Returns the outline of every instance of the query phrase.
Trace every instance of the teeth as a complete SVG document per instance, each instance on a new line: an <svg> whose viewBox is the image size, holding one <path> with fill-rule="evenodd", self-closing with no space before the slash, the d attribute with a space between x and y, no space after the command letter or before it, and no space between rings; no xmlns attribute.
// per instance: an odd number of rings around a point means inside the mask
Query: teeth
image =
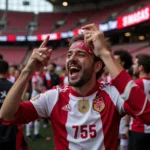
<svg viewBox="0 0 150 150"><path fill-rule="evenodd" d="M76 67L70 67L70 69L79 69Z"/></svg>

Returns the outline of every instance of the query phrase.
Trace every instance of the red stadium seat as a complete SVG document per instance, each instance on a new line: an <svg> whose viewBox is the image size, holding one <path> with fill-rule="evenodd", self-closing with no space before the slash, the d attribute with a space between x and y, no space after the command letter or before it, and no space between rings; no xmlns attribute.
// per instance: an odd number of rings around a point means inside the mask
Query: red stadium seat
<svg viewBox="0 0 150 150"><path fill-rule="evenodd" d="M20 64L23 60L27 52L27 47L0 47L0 53L3 55L5 60L9 62L10 65L15 64Z"/></svg>

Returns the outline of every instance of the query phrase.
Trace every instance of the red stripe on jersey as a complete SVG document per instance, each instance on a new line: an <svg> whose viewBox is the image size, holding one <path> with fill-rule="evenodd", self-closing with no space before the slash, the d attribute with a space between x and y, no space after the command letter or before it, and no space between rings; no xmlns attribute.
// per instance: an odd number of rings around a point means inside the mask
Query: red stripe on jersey
<svg viewBox="0 0 150 150"><path fill-rule="evenodd" d="M145 131L145 129L146 125L145 127L142 121L141 123L141 120L136 118L136 120L134 117L130 128L132 132L133 130L135 132L144 133ZM146 92L144 86L144 81L143 80L146 79L145 81L148 82L147 84L149 84L149 79L150 81L150 78L140 78L136 80L135 79L136 84L142 88L146 95Z"/></svg>
<svg viewBox="0 0 150 150"><path fill-rule="evenodd" d="M134 86L130 91L129 96L127 101L126 99L126 102L131 111L129 113L128 110L127 111L126 107L124 107L125 111L129 114L133 116L135 116L135 115L146 124L150 125L150 116L149 118L150 110L150 103L148 100L147 102L146 96L142 89L138 86ZM128 84L128 82L132 80L128 73L125 70L121 72L113 81L113 85L115 85L115 86L121 95L123 93L125 89L127 84ZM137 102L138 100L138 104Z"/></svg>
<svg viewBox="0 0 150 150"><path fill-rule="evenodd" d="M131 79L132 81L132 79L126 71L127 70L125 70L121 71L121 72L116 78L112 80L112 84L115 85L115 86L121 95L123 93L126 87L126 86Z"/></svg>
<svg viewBox="0 0 150 150"><path fill-rule="evenodd" d="M53 131L55 147L55 150L67 150L69 145L69 142L67 140L67 134L66 125L68 114L67 108L66 110L62 109L63 107L68 105L69 101L69 96L68 92L64 92L63 94L63 91L59 94L59 96L58 100L53 109L51 113L50 119L51 119Z"/></svg>
<svg viewBox="0 0 150 150"><path fill-rule="evenodd" d="M119 124L121 117L116 109L116 108L110 97L106 92L102 91L100 94L100 96L105 97L104 101L105 103L105 107L108 107L106 108L101 112L100 113L101 119L103 126L104 140L105 150L111 150L109 149L115 150L119 148L117 148L118 146L118 140L119 128Z"/></svg>
<svg viewBox="0 0 150 150"><path fill-rule="evenodd" d="M3 121L2 120L3 124L7 125L14 124L23 124L28 123L35 120L39 118L36 110L32 103L29 101L25 102L20 102L19 108L15 115L15 118L11 121Z"/></svg>
<svg viewBox="0 0 150 150"><path fill-rule="evenodd" d="M140 123L142 121L138 121L138 120L133 118L131 126L131 131L144 133L144 124ZM144 91L144 86L142 80L141 79L138 79L134 81L137 83L135 84L139 85Z"/></svg>

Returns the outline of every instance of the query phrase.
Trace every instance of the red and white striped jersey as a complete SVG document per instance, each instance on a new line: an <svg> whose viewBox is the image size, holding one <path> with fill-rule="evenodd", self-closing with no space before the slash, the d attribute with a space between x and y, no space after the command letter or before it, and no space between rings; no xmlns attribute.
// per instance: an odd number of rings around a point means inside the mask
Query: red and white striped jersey
<svg viewBox="0 0 150 150"><path fill-rule="evenodd" d="M43 78L39 75L35 75L37 74L33 75L32 80L32 92L31 96L32 98L38 95L40 93L38 92L34 89L34 85L36 84L39 89L41 89L42 92L43 84Z"/></svg>
<svg viewBox="0 0 150 150"><path fill-rule="evenodd" d="M53 89L39 95L31 101L21 103L13 121L5 124L16 123L21 124L27 123L34 120L38 118L49 118L52 123L55 145L55 150L79 150L83 149L88 150L118 150L118 136L119 126L121 115L125 112L131 115L139 118L145 122L145 123L150 124L150 103L147 99L143 91L140 87L136 85L126 71L122 71L113 81L114 87L107 83L97 83L95 86L84 98L74 91L71 86L67 86L63 89L59 88ZM83 114L80 110L79 107L80 100L83 100L88 101L89 107L87 112ZM118 91L114 88L117 87ZM139 99L138 104L136 101ZM121 95L123 98L122 100Z"/></svg>
<svg viewBox="0 0 150 150"><path fill-rule="evenodd" d="M130 126L130 130L135 132L146 133L150 133L150 125L143 124L143 122L139 119L131 118ZM150 99L150 78L138 78L140 79L135 80L136 84L141 87L144 91L149 101ZM138 101L137 102L138 104Z"/></svg>
<svg viewBox="0 0 150 150"><path fill-rule="evenodd" d="M13 83L15 83L15 77L12 75L8 74L7 76L7 80L8 80Z"/></svg>

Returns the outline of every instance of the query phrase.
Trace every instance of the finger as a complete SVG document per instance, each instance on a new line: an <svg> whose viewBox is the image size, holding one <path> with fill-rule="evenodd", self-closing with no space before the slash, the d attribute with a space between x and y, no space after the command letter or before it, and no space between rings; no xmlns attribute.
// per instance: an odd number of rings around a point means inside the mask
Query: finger
<svg viewBox="0 0 150 150"><path fill-rule="evenodd" d="M48 49L46 52L47 57L50 58L50 57L52 53L52 49Z"/></svg>
<svg viewBox="0 0 150 150"><path fill-rule="evenodd" d="M49 36L46 37L46 38L41 44L39 48L44 48L47 44L49 40Z"/></svg>
<svg viewBox="0 0 150 150"><path fill-rule="evenodd" d="M48 49L47 53L42 53L40 52L38 53L39 55L40 56L46 60L46 63L50 58L52 53L52 49Z"/></svg>
<svg viewBox="0 0 150 150"><path fill-rule="evenodd" d="M98 30L97 26L93 23L91 24L89 24L82 27L81 28L85 30L90 30L97 31Z"/></svg>
<svg viewBox="0 0 150 150"><path fill-rule="evenodd" d="M93 48L93 37L88 38L86 39L87 45L87 46L92 52Z"/></svg>
<svg viewBox="0 0 150 150"><path fill-rule="evenodd" d="M48 50L48 48L46 47L42 48L35 48L33 51L43 52Z"/></svg>
<svg viewBox="0 0 150 150"><path fill-rule="evenodd" d="M44 65L44 58L42 57L37 53L33 56L33 60L34 59L39 62L43 65Z"/></svg>
<svg viewBox="0 0 150 150"><path fill-rule="evenodd" d="M84 34L94 34L95 31L89 30L85 30Z"/></svg>

